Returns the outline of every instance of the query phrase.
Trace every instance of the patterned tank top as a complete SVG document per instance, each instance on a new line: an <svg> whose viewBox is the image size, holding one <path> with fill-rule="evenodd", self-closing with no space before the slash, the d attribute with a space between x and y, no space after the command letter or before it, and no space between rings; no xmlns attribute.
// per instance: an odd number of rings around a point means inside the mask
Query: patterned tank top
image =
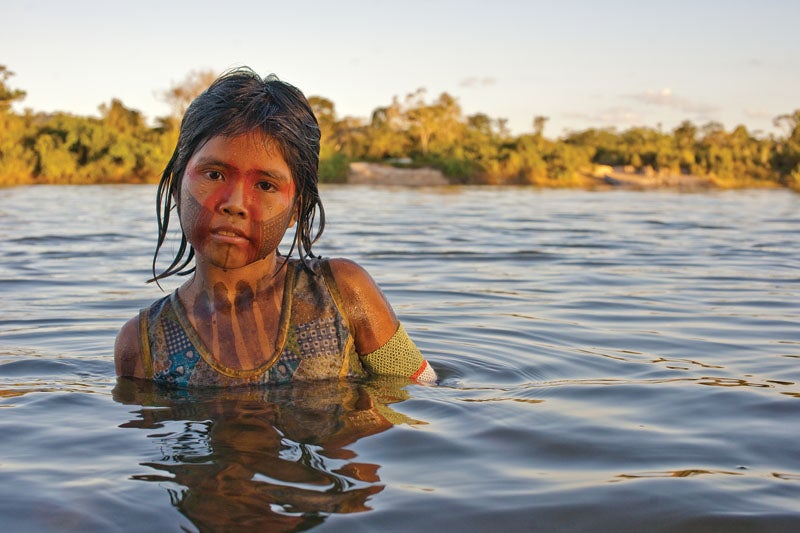
<svg viewBox="0 0 800 533"><path fill-rule="evenodd" d="M329 266L326 260L313 260L310 266L317 274L309 272L299 260L288 260L282 307L275 352L262 366L251 369L239 369L226 367L214 358L197 331L190 322L176 291L141 311L139 317L141 341L146 376L157 383L178 387L200 386L221 387L280 384L294 381L367 376L366 372L357 354L347 321L341 310L341 299Z"/></svg>

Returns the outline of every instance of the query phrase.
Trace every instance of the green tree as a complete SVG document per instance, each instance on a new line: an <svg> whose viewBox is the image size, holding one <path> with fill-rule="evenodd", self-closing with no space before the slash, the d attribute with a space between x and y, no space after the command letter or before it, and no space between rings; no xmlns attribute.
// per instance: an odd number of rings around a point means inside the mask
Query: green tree
<svg viewBox="0 0 800 533"><path fill-rule="evenodd" d="M407 156L410 148L410 139L406 131L406 123L404 113L396 97L389 106L376 108L372 114L370 123L367 129L368 141L366 151L362 156L376 160Z"/></svg>
<svg viewBox="0 0 800 533"><path fill-rule="evenodd" d="M550 117L538 115L534 117L533 121L534 135L538 137L542 137L545 126Z"/></svg>
<svg viewBox="0 0 800 533"><path fill-rule="evenodd" d="M6 112L10 107L12 103L25 97L26 93L25 91L18 89L13 89L8 86L7 81L15 74L2 65L0 65L0 112Z"/></svg>
<svg viewBox="0 0 800 533"><path fill-rule="evenodd" d="M697 149L697 141L698 129L692 122L685 120L678 125L673 131L673 136L674 142L679 158L678 162L681 172L688 174L694 174L698 172L696 153Z"/></svg>
<svg viewBox="0 0 800 533"><path fill-rule="evenodd" d="M589 129L577 132L573 132L566 136L562 141L575 146L592 149L594 150L593 163L600 165L618 166L622 165L631 164L629 155L621 137L612 127L606 129Z"/></svg>
<svg viewBox="0 0 800 533"><path fill-rule="evenodd" d="M329 99L317 96L312 96L307 99L319 123L321 138L319 172L319 179L323 182L342 182L346 180L349 166L348 157L342 152L339 138L340 130L336 114L334 103Z"/></svg>
<svg viewBox="0 0 800 533"><path fill-rule="evenodd" d="M433 151L439 154L444 154L458 136L460 132L461 109L455 99L447 93L442 93L431 105L425 102L426 89L419 89L415 92L407 95L404 114L408 132L415 144L415 148L424 156Z"/></svg>
<svg viewBox="0 0 800 533"><path fill-rule="evenodd" d="M776 117L774 122L777 127L784 127L788 134L776 144L771 163L774 170L778 176L778 181L782 184L800 191L800 108L792 113Z"/></svg>
<svg viewBox="0 0 800 533"><path fill-rule="evenodd" d="M0 186L7 185L15 185L29 181L35 172L36 164L35 155L26 141L29 132L30 122L29 116L19 116L11 111L11 106L14 102L22 100L25 96L25 91L9 87L8 81L14 74L3 65L0 65Z"/></svg>

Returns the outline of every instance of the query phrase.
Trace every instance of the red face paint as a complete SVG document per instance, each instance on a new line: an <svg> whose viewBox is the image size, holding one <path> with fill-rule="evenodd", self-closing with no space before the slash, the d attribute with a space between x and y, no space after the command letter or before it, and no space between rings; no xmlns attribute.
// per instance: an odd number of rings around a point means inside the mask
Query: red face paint
<svg viewBox="0 0 800 533"><path fill-rule="evenodd" d="M182 227L188 241L192 244L199 259L225 269L239 268L274 254L292 220L295 201L295 188L290 169L271 139L250 135L235 137L213 137L192 156L187 166L181 186L180 217Z"/></svg>

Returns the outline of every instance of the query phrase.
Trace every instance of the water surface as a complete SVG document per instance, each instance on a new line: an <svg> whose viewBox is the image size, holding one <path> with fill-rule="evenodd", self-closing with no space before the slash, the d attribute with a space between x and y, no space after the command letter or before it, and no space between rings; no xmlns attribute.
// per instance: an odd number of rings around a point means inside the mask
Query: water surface
<svg viewBox="0 0 800 533"><path fill-rule="evenodd" d="M354 530L490 531L567 530L797 530L800 526L800 196L783 191L744 191L707 193L538 191L526 188L452 188L416 190L360 187L324 187L329 222L317 252L358 260L378 280L408 330L443 379L435 388L384 379L259 391L171 392L115 380L111 354L118 326L163 293L146 284L154 239L153 186L68 186L0 189L0 443L0 518L7 531Z"/></svg>

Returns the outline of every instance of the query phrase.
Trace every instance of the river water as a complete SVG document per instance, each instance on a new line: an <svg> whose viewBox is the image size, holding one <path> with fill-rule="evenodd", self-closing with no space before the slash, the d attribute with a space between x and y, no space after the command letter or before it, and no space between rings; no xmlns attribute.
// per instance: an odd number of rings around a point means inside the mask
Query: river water
<svg viewBox="0 0 800 533"><path fill-rule="evenodd" d="M369 270L442 380L436 387L383 379L244 392L220 391L171 392L115 379L112 358L114 336L122 323L163 293L146 284L155 234L153 186L39 187L0 189L0 521L3 531L287 531L314 528L321 531L737 530L800 531L800 196L784 191L743 191L706 193L541 191L527 188L450 188L417 190L352 186L322 188L329 222L317 252L355 259Z"/></svg>

